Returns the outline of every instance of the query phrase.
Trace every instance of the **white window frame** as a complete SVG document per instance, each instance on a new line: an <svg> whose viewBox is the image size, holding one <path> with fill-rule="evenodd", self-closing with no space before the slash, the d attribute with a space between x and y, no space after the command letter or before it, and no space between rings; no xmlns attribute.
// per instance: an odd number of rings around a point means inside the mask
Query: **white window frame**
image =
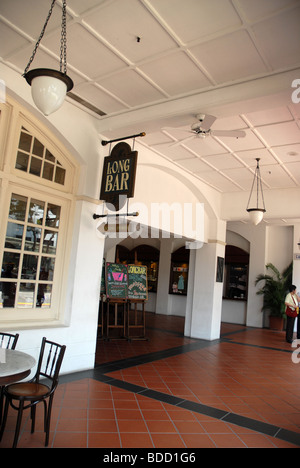
<svg viewBox="0 0 300 468"><path fill-rule="evenodd" d="M68 273L76 197L75 192L77 185L79 168L73 157L49 130L42 125L18 105L12 105L8 102L0 105L1 114L0 119L0 134L5 140L0 146L0 210L1 214L0 233L0 262L2 262L11 197L13 193L29 198L32 198L61 206L58 242L56 251L51 306L47 308L36 307L30 308L7 307L0 308L0 329L21 329L41 327L52 327L66 325L65 302L67 286ZM44 145L59 161L66 171L65 184L62 185L22 171L15 168L20 133L23 126Z"/></svg>

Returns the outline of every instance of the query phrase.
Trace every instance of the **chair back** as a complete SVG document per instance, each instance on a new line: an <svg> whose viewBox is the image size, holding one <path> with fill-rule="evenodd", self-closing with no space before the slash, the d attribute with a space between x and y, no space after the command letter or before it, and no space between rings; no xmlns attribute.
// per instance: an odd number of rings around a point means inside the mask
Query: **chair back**
<svg viewBox="0 0 300 468"><path fill-rule="evenodd" d="M13 334L0 332L0 348L13 349L15 349L19 336L19 334Z"/></svg>
<svg viewBox="0 0 300 468"><path fill-rule="evenodd" d="M36 372L34 380L37 382L44 377L52 381L52 389L56 387L60 370L66 347L65 345L61 345L54 342L48 340L44 337L42 341L38 363Z"/></svg>

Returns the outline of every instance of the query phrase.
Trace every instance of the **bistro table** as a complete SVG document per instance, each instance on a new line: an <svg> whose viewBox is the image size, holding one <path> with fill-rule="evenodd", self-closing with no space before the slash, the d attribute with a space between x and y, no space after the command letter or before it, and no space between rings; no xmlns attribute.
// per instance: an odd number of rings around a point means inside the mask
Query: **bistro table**
<svg viewBox="0 0 300 468"><path fill-rule="evenodd" d="M4 349L0 348L0 387L11 383L16 382L25 378L30 374L31 370L35 365L36 361L32 356L23 352L16 350L8 349Z"/></svg>

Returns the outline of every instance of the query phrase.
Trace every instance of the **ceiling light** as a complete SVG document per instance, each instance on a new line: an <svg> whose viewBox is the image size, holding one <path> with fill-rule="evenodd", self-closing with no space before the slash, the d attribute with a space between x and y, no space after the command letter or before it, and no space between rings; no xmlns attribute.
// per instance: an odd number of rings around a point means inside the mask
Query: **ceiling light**
<svg viewBox="0 0 300 468"><path fill-rule="evenodd" d="M73 81L66 74L67 67L66 56L66 0L63 0L62 13L62 24L60 48L60 71L47 68L36 69L29 71L28 70L35 56L37 49L44 34L47 25L53 10L54 6L56 0L52 0L51 6L46 19L45 23L23 75L30 86L31 84L32 97L34 102L38 109L42 111L44 115L48 115L59 109L63 103L67 92L73 88Z"/></svg>
<svg viewBox="0 0 300 468"><path fill-rule="evenodd" d="M263 218L264 211L266 213L264 201L261 178L260 173L259 162L260 158L256 158L257 164L250 194L247 207L247 211L249 214L251 222L255 225L259 224ZM254 199L256 194L256 202L252 200L252 206L250 209L250 203L253 197ZM256 185L256 191L254 189Z"/></svg>

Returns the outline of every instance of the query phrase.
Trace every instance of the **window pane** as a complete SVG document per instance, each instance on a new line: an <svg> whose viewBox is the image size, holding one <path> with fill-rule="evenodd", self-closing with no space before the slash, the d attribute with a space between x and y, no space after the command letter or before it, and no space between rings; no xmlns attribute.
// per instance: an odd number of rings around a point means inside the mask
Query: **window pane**
<svg viewBox="0 0 300 468"><path fill-rule="evenodd" d="M48 204L47 215L46 222L46 226L53 227L57 227L58 229L60 217L60 206L55 205L51 204Z"/></svg>
<svg viewBox="0 0 300 468"><path fill-rule="evenodd" d="M18 253L4 252L3 256L3 260L1 272L1 277L4 278L17 278L18 274L19 264L20 258L20 254Z"/></svg>
<svg viewBox="0 0 300 468"><path fill-rule="evenodd" d="M28 168L28 166L29 156L26 154L19 151L18 150L16 163L15 167L18 169L26 172Z"/></svg>
<svg viewBox="0 0 300 468"><path fill-rule="evenodd" d="M52 281L53 279L54 266L55 262L55 258L43 257L42 256L41 263L39 279L42 280L48 280Z"/></svg>
<svg viewBox="0 0 300 468"><path fill-rule="evenodd" d="M29 251L38 252L40 247L41 233L41 228L29 227L27 227L26 233L25 246L25 250Z"/></svg>
<svg viewBox="0 0 300 468"><path fill-rule="evenodd" d="M35 287L34 283L21 283L20 286L17 303L17 307L20 308L33 308L34 306L34 297Z"/></svg>
<svg viewBox="0 0 300 468"><path fill-rule="evenodd" d="M28 215L28 222L41 225L42 224L44 215L45 203L37 200L32 199L30 203L30 207Z"/></svg>
<svg viewBox="0 0 300 468"><path fill-rule="evenodd" d="M22 271L21 278L24 279L36 279L37 264L38 260L38 256L24 254L23 259Z"/></svg>
<svg viewBox="0 0 300 468"><path fill-rule="evenodd" d="M34 157L32 157L30 166L30 170L29 172L34 175L39 176L40 176L41 172L42 160Z"/></svg>
<svg viewBox="0 0 300 468"><path fill-rule="evenodd" d="M44 145L42 145L35 137L33 147L33 154L37 155L38 156L43 157Z"/></svg>
<svg viewBox="0 0 300 468"><path fill-rule="evenodd" d="M51 307L51 305L52 285L48 284L40 284L38 288L37 302L36 307L49 308Z"/></svg>
<svg viewBox="0 0 300 468"><path fill-rule="evenodd" d="M1 299L4 307L14 307L15 302L16 284L15 282L0 282L0 295L1 297L2 294L2 299L0 296L0 303L1 303Z"/></svg>
<svg viewBox="0 0 300 468"><path fill-rule="evenodd" d="M49 150L46 150L45 159L49 160L47 161L55 162L55 157L51 154Z"/></svg>
<svg viewBox="0 0 300 468"><path fill-rule="evenodd" d="M21 249L24 226L23 225L10 222L8 222L6 235L5 244L5 248L16 249Z"/></svg>
<svg viewBox="0 0 300 468"><path fill-rule="evenodd" d="M44 163L43 172L43 176L41 176L45 179L52 181L53 179L54 168L53 164L51 164L46 162Z"/></svg>
<svg viewBox="0 0 300 468"><path fill-rule="evenodd" d="M19 143L19 149L26 151L26 152L30 152L32 137L32 136L26 133L22 132L21 133Z"/></svg>
<svg viewBox="0 0 300 468"><path fill-rule="evenodd" d="M17 220L23 221L25 220L25 216L27 203L27 198L19 195L12 194L12 195L9 214L9 218Z"/></svg>
<svg viewBox="0 0 300 468"><path fill-rule="evenodd" d="M55 180L55 182L60 184L63 185L64 185L65 179L65 169L59 168L61 167L56 167Z"/></svg>
<svg viewBox="0 0 300 468"><path fill-rule="evenodd" d="M54 254L56 253L56 249L57 245L58 234L57 232L49 231L45 230L44 234L43 247L43 253L47 253Z"/></svg>

